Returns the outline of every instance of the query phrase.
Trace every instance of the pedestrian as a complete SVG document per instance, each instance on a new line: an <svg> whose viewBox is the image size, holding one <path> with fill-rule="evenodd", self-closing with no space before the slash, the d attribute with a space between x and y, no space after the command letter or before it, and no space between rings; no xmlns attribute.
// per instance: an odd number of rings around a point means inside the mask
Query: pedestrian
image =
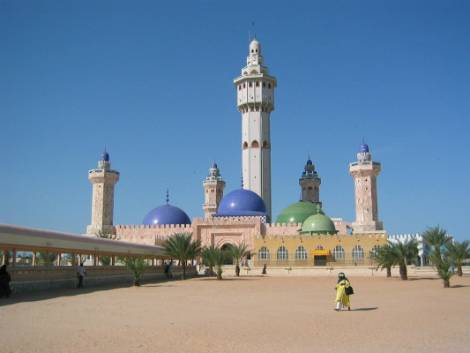
<svg viewBox="0 0 470 353"><path fill-rule="evenodd" d="M167 263L165 263L164 269L164 273L167 279L170 279L169 269L170 265Z"/></svg>
<svg viewBox="0 0 470 353"><path fill-rule="evenodd" d="M11 280L10 274L7 271L7 265L5 264L0 267L0 297L9 297L11 293L10 285L9 284Z"/></svg>
<svg viewBox="0 0 470 353"><path fill-rule="evenodd" d="M262 271L262 275L266 275L267 273L267 264L264 264L263 267Z"/></svg>
<svg viewBox="0 0 470 353"><path fill-rule="evenodd" d="M83 262L81 262L77 270L78 283L77 288L82 288L83 286L83 280L86 274L86 273Z"/></svg>
<svg viewBox="0 0 470 353"><path fill-rule="evenodd" d="M340 272L338 275L338 280L335 288L336 290L336 306L335 310L340 311L343 307L347 307L349 312L351 309L349 296L353 293L352 287L349 281L344 273Z"/></svg>
<svg viewBox="0 0 470 353"><path fill-rule="evenodd" d="M171 279L173 278L172 269L173 262L171 259L170 262L168 266L168 278Z"/></svg>

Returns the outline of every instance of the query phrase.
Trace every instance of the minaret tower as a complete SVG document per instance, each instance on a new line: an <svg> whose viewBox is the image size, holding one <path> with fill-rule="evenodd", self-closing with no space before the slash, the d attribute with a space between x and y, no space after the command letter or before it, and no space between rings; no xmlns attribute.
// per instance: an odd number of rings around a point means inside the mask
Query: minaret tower
<svg viewBox="0 0 470 353"><path fill-rule="evenodd" d="M203 183L204 191L204 199L205 201L203 206L204 214L205 218L210 218L217 212L219 204L222 198L225 185L225 181L221 177L220 171L216 163L214 163L209 170L209 174L205 179Z"/></svg>
<svg viewBox="0 0 470 353"><path fill-rule="evenodd" d="M355 197L356 219L352 226L354 233L370 232L383 230L383 226L378 217L377 192L377 184L376 179L381 170L381 164L377 162L372 161L372 157L367 144L364 143L360 146L360 150L357 154L357 161L350 164L349 169L350 173L354 180L355 190Z"/></svg>
<svg viewBox="0 0 470 353"><path fill-rule="evenodd" d="M270 114L274 109L274 91L277 84L275 77L268 75L268 68L263 65L263 58L261 54L261 44L254 38L249 45L249 54L247 58L247 64L241 71L241 75L233 81L237 90L237 106L242 116L242 169L244 188L251 190L261 196L265 203L269 220L271 218L271 152L270 129Z"/></svg>
<svg viewBox="0 0 470 353"><path fill-rule="evenodd" d="M309 158L306 163L304 170L300 179L299 180L299 184L301 188L301 196L302 194L301 200L316 203L320 203L319 196L319 189L321 182L321 180L317 172L313 163Z"/></svg>
<svg viewBox="0 0 470 353"><path fill-rule="evenodd" d="M92 216L91 223L87 228L87 234L95 235L99 232L106 234L114 234L113 219L114 197L114 187L119 179L119 172L111 169L111 166L109 154L105 150L100 161L98 161L98 168L89 170L88 175L88 179L93 186L92 203Z"/></svg>

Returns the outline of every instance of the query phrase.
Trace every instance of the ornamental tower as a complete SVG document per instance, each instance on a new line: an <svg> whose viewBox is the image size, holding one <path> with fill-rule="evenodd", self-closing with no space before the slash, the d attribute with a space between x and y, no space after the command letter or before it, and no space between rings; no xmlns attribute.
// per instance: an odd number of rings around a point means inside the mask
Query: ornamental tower
<svg viewBox="0 0 470 353"><path fill-rule="evenodd" d="M355 190L355 197L356 219L352 226L354 233L358 233L383 230L383 224L379 220L378 216L377 193L377 185L376 178L379 174L381 170L381 163L373 161L367 144L361 144L360 150L357 154L357 161L350 164L349 169L350 173L354 180Z"/></svg>
<svg viewBox="0 0 470 353"><path fill-rule="evenodd" d="M301 188L301 196L302 194L301 201L307 201L315 203L319 203L319 189L321 182L321 180L317 172L313 163L309 158L305 166L300 179L299 180L299 184Z"/></svg>
<svg viewBox="0 0 470 353"><path fill-rule="evenodd" d="M237 106L242 116L242 163L243 187L257 193L263 200L266 206L268 218L271 219L271 152L270 129L270 114L274 109L274 90L277 84L275 77L268 75L268 68L263 65L263 58L261 54L261 44L254 38L249 45L249 53L247 59L247 64L241 71L241 76L233 80L237 90Z"/></svg>
<svg viewBox="0 0 470 353"><path fill-rule="evenodd" d="M86 232L91 235L95 235L99 232L106 234L110 234L114 233L113 220L114 196L114 187L119 179L119 172L111 169L111 165L109 155L105 150L100 161L98 161L98 168L89 170L88 175L88 179L93 186L92 199L92 214L91 223L87 228Z"/></svg>
<svg viewBox="0 0 470 353"><path fill-rule="evenodd" d="M205 219L206 218L212 217L217 211L221 200L223 196L224 186L225 188L225 183L220 174L220 170L215 162L210 169L208 175L203 182L204 192L204 199L205 201L203 207Z"/></svg>

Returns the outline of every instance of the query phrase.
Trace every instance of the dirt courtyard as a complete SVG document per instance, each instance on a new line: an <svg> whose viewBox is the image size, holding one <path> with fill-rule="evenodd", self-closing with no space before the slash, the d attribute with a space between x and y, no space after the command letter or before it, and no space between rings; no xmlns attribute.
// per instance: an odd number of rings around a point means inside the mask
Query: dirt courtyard
<svg viewBox="0 0 470 353"><path fill-rule="evenodd" d="M439 279L412 279L406 282L396 278L368 277L350 278L356 294L351 297L353 311L334 312L334 277L254 277L228 278L220 282L208 277L144 285L140 287L100 288L29 294L6 300L0 299L0 352L67 352L188 352L192 353L225 352L281 353L296 352L345 352L349 353L372 352L470 352L470 308L468 304L470 296L470 276L452 279L453 288L444 289Z"/></svg>

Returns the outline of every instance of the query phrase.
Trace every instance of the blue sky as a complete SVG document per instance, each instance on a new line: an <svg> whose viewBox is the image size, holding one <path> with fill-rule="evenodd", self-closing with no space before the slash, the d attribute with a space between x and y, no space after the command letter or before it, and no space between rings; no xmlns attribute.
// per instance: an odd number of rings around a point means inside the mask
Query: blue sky
<svg viewBox="0 0 470 353"><path fill-rule="evenodd" d="M470 188L470 120L470 3L465 1L259 1L255 2L197 1L0 1L0 222L83 233L90 220L91 191L86 172L95 166L105 144L109 150L113 166L122 173L115 194L115 224L139 224L150 209L164 203L166 188L170 189L171 203L183 208L191 217L202 215L202 182L212 161L217 160L229 191L240 186L240 115L236 110L233 80L245 63L251 21L262 46L266 64L277 78L276 109L272 114L272 157L273 215L299 198L298 178L309 153L322 179L321 196L327 215L354 220L353 184L347 170L363 137L369 143L374 158L384 165L378 183L380 217L389 233L418 232L438 223L459 239L470 238L468 227Z"/></svg>

